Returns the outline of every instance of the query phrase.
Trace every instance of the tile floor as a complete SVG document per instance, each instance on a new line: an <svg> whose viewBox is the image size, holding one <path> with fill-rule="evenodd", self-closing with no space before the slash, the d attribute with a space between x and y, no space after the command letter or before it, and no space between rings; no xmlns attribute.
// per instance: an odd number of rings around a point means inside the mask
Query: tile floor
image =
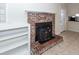
<svg viewBox="0 0 79 59"><path fill-rule="evenodd" d="M66 31L62 33L61 36L63 36L63 41L60 43L49 49L45 52L44 51L43 55L78 55L79 53L79 33L70 31Z"/></svg>

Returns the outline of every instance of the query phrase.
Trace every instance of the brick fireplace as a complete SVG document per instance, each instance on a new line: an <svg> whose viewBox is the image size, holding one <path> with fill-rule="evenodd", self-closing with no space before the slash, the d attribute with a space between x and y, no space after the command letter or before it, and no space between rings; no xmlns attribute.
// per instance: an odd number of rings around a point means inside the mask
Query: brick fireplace
<svg viewBox="0 0 79 59"><path fill-rule="evenodd" d="M27 14L27 17L28 17L28 21L30 24L31 25L31 30L30 30L31 32L30 33L31 34L30 37L32 37L30 38L30 43L31 43L31 51L32 51L32 54L41 54L46 51L45 51L56 44L62 41L62 37L61 36L55 35L55 14L52 14L52 13L45 13L45 12L32 12L32 11L28 12L26 11ZM40 30L37 30L37 29L39 27L39 28L44 28ZM39 43L45 40L47 41L43 42L43 44ZM36 37L37 37L38 34L39 38L37 39ZM40 24L37 28L37 24ZM42 38L39 37L42 36ZM47 40L49 38L50 40ZM48 25L46 25L47 23ZM46 33L45 31L47 31ZM45 33L43 33L44 31ZM41 39L40 41L39 39ZM47 29L47 30L44 29ZM40 26L40 25L42 25ZM46 26L46 28L45 27ZM49 26L47 27L47 26ZM51 36L51 35L53 35ZM43 40L43 39L45 39ZM50 24L50 25L49 25ZM41 32L40 31L41 31ZM48 32L49 31L49 32ZM46 39L47 38L47 39Z"/></svg>

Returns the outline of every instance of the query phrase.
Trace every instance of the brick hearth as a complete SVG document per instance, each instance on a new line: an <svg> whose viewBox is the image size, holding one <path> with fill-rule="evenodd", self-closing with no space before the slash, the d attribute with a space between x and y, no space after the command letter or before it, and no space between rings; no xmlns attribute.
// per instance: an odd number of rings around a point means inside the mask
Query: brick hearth
<svg viewBox="0 0 79 59"><path fill-rule="evenodd" d="M41 54L48 49L58 43L63 40L61 36L59 36L55 35L55 18L55 14L50 13L38 12L28 12L26 11L28 19L28 23L29 22L31 26L31 31L30 29L31 33L30 31L31 36L29 37L31 37L30 42L31 40L30 44L31 42L31 50L33 54ZM51 40L50 40L47 42L43 44L38 43L38 40L36 43L35 38L36 35L35 30L36 32L35 25L37 23L42 23L43 22L52 22L52 32L53 36L55 36L55 38Z"/></svg>
<svg viewBox="0 0 79 59"><path fill-rule="evenodd" d="M33 52L35 55L40 54L41 54L50 48L59 43L62 41L62 37L57 35L56 35L54 39L52 39L47 42L43 44L41 44L37 42L33 44L32 45L33 50L34 48Z"/></svg>

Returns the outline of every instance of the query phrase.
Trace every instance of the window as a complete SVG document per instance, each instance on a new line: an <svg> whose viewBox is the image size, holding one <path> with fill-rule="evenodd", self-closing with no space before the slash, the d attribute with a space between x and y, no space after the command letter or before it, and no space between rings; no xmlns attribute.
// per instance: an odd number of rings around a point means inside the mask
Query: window
<svg viewBox="0 0 79 59"><path fill-rule="evenodd" d="M5 23L6 21L6 4L4 3L0 3L0 23Z"/></svg>

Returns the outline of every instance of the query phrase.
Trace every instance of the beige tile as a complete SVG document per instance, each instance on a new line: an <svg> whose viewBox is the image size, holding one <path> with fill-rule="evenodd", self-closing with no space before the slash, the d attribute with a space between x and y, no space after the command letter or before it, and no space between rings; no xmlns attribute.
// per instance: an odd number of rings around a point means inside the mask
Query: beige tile
<svg viewBox="0 0 79 59"><path fill-rule="evenodd" d="M50 49L43 53L43 55L74 55L79 54L79 33L70 31L65 31L67 32L63 32L63 33L59 35L63 36L64 40L63 38L64 41L58 44Z"/></svg>

